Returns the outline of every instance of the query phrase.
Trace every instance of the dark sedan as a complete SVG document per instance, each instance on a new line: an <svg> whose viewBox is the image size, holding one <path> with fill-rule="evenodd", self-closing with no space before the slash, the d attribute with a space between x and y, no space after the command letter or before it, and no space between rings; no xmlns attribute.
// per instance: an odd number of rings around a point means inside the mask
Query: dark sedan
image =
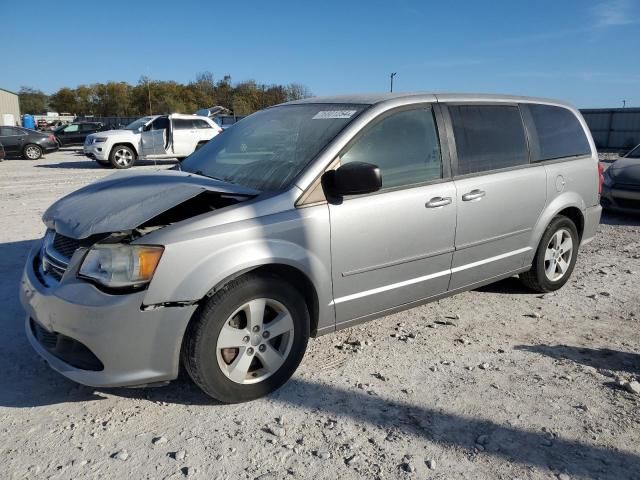
<svg viewBox="0 0 640 480"><path fill-rule="evenodd" d="M96 122L75 122L55 129L54 134L60 146L73 145L80 145L84 144L86 137L90 134L103 130L103 126L102 123Z"/></svg>
<svg viewBox="0 0 640 480"><path fill-rule="evenodd" d="M7 156L14 155L18 155L30 160L35 160L41 157L43 153L57 150L58 145L53 134L40 132L20 127L6 126L0 126L0 143L2 143Z"/></svg>
<svg viewBox="0 0 640 480"><path fill-rule="evenodd" d="M605 209L629 212L640 213L640 144L624 156L616 161L605 171L601 200L601 204Z"/></svg>

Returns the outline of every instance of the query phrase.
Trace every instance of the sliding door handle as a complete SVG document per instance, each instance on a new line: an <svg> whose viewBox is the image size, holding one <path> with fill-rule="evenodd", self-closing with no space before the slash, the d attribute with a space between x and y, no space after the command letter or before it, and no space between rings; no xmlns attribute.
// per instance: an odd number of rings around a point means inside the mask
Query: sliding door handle
<svg viewBox="0 0 640 480"><path fill-rule="evenodd" d="M451 197L434 197L428 201L425 205L426 208L436 208L444 206L452 203L452 201Z"/></svg>
<svg viewBox="0 0 640 480"><path fill-rule="evenodd" d="M486 195L486 192L478 189L475 189L463 195L462 198L463 201L470 201L480 199Z"/></svg>

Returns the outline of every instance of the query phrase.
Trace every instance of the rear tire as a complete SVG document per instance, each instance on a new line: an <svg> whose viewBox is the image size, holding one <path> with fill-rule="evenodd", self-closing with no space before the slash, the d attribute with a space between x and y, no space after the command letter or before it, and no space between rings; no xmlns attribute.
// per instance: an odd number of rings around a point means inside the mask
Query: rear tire
<svg viewBox="0 0 640 480"><path fill-rule="evenodd" d="M304 299L293 286L278 277L247 274L230 282L203 303L194 314L185 334L181 355L183 364L193 381L208 395L223 403L237 403L253 400L273 392L285 383L296 370L304 355L309 337L309 313Z"/></svg>
<svg viewBox="0 0 640 480"><path fill-rule="evenodd" d="M549 224L542 237L538 247L530 270L519 276L524 285L537 292L543 293L558 290L567 282L575 266L580 239L576 226L569 218L562 216L557 216Z"/></svg>
<svg viewBox="0 0 640 480"><path fill-rule="evenodd" d="M24 147L23 152L23 157L28 160L36 160L41 158L43 152L41 147L35 144L29 144Z"/></svg>
<svg viewBox="0 0 640 480"><path fill-rule="evenodd" d="M117 169L125 169L129 168L134 165L136 159L136 155L134 151L129 147L125 145L115 145L112 149L109 156L109 161L112 166Z"/></svg>

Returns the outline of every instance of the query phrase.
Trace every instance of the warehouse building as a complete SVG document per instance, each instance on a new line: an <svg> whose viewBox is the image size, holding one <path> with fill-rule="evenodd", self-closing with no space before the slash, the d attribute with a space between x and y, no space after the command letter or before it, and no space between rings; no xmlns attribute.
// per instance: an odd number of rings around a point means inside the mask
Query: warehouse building
<svg viewBox="0 0 640 480"><path fill-rule="evenodd" d="M16 123L20 123L21 118L20 114L19 99L18 94L4 89L0 88L0 125L16 125Z"/></svg>

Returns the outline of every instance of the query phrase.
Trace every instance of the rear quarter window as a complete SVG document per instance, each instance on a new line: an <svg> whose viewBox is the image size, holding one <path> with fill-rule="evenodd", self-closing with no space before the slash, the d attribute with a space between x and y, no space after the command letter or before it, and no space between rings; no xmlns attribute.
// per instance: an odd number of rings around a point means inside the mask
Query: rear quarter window
<svg viewBox="0 0 640 480"><path fill-rule="evenodd" d="M587 137L577 117L568 109L556 106L530 104L526 106L530 113L532 125L537 141L534 140L533 156L535 161L541 161L573 156L590 155L591 151Z"/></svg>
<svg viewBox="0 0 640 480"><path fill-rule="evenodd" d="M457 155L457 175L463 175L519 166L530 163L526 136L519 108L514 105L448 105L454 132Z"/></svg>

